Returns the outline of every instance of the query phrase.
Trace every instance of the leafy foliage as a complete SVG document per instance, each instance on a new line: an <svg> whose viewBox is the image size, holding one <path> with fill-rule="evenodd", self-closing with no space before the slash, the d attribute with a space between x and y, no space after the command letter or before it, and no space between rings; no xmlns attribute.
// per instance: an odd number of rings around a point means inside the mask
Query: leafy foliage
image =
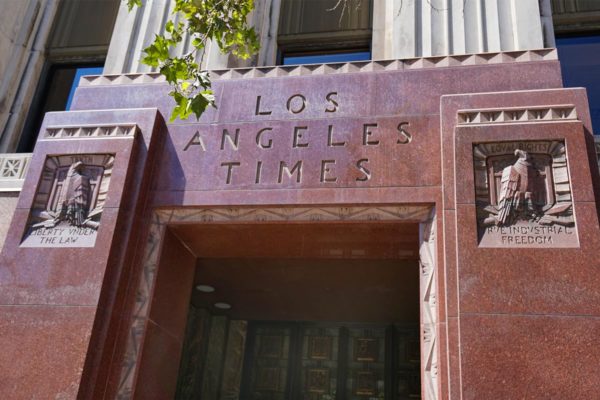
<svg viewBox="0 0 600 400"><path fill-rule="evenodd" d="M242 59L247 59L258 51L259 43L256 33L247 23L247 17L254 7L253 0L173 0L175 4L172 16L166 24L164 35L156 35L154 40L144 51L143 63L157 69L171 85L173 89L169 94L173 97L176 103L170 118L171 122L177 118L186 119L193 113L198 119L209 105L216 107L210 79L207 71L202 71L200 67L206 46L209 41L215 42L223 53L230 53ZM192 50L180 56L172 56L172 50L181 44L189 34ZM142 5L142 0L126 0L129 10ZM185 22L175 22L180 18ZM201 59L197 63L198 55Z"/></svg>

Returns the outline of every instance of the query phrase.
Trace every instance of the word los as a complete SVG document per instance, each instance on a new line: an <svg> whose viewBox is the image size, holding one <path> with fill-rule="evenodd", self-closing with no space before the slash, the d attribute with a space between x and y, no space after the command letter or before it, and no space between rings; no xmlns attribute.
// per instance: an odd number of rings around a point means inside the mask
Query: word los
<svg viewBox="0 0 600 400"><path fill-rule="evenodd" d="M302 94L294 94L287 99L286 106L287 111L293 114L300 114L306 109L307 103L306 97ZM334 113L338 110L339 106L337 99L338 93L336 92L329 92L325 97L327 104L323 111L326 113ZM263 115L267 116L272 114L272 110L268 109L263 109L261 105L262 96L258 95L256 101L255 116Z"/></svg>

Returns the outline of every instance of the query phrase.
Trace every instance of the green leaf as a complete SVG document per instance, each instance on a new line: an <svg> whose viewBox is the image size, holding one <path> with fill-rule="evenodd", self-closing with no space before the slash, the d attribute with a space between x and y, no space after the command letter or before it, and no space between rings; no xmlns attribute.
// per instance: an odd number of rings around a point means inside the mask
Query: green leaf
<svg viewBox="0 0 600 400"><path fill-rule="evenodd" d="M170 122L172 122L178 118L184 120L188 118L191 114L191 110L190 108L191 104L191 100L188 98L175 91L170 92L170 94L175 99L176 105L173 110L170 117Z"/></svg>
<svg viewBox="0 0 600 400"><path fill-rule="evenodd" d="M141 7L142 5L142 1L140 0L127 0L128 11L130 11L135 7Z"/></svg>
<svg viewBox="0 0 600 400"><path fill-rule="evenodd" d="M204 94L200 93L192 98L190 102L191 108L191 110L195 115L198 120L200 117L206 109L209 104L211 104L211 102Z"/></svg>
<svg viewBox="0 0 600 400"><path fill-rule="evenodd" d="M231 53L240 58L247 59L257 52L259 47L258 37L254 29L247 24L247 18L254 6L253 0L173 0L175 4L173 11L174 16L169 19L165 26L165 34L156 35L154 41L144 49L144 55L141 61L163 74L173 89L169 94L173 97L175 104L169 120L186 119L193 113L198 119L208 106L216 107L210 79L208 72L199 70L199 66L196 62L208 41L212 41L218 45L222 52ZM171 56L182 42L184 37L192 37L192 51L178 56ZM126 0L130 10L135 6L142 6L142 0Z"/></svg>

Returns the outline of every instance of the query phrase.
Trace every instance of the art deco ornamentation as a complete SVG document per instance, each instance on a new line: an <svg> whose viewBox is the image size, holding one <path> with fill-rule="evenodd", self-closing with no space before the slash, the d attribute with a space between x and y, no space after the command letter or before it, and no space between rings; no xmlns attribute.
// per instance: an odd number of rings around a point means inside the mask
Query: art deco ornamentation
<svg viewBox="0 0 600 400"><path fill-rule="evenodd" d="M133 398L136 374L139 364L150 307L154 289L161 247L162 238L169 224L182 223L209 223L239 221L265 222L284 221L399 221L420 223L421 311L426 329L421 338L423 357L422 369L425 382L423 393L426 400L438 400L437 353L438 353L436 324L438 311L436 299L437 255L435 231L436 227L435 210L428 206L382 206L380 207L315 207L245 208L218 208L157 210L153 213L143 257L143 269L138 282L135 308L129 324L129 333L126 352L122 364L117 399L126 400Z"/></svg>
<svg viewBox="0 0 600 400"><path fill-rule="evenodd" d="M480 245L487 247L517 247L522 246L545 247L569 247L577 245L577 236L574 229L575 223L567 163L564 143L557 141L538 141L536 142L510 142L477 144L474 149L474 157L477 213Z"/></svg>
<svg viewBox="0 0 600 400"><path fill-rule="evenodd" d="M437 255L436 234L437 229L436 224L435 210L431 210L428 218L420 224L420 293L422 330L421 335L421 373L423 381L423 388L424 400L437 400L439 396L438 357L438 335L437 328L438 324L437 281L436 259Z"/></svg>
<svg viewBox="0 0 600 400"><path fill-rule="evenodd" d="M366 362L376 362L378 354L379 346L377 338L356 338L354 348L355 346L355 361Z"/></svg>
<svg viewBox="0 0 600 400"><path fill-rule="evenodd" d="M0 154L0 190L19 191L22 187L24 180L31 158L31 154L16 153L18 154Z"/></svg>
<svg viewBox="0 0 600 400"><path fill-rule="evenodd" d="M573 104L566 105L541 106L527 107L490 109L458 111L458 125L498 124L513 123L536 123L548 121L555 121L578 120L577 110Z"/></svg>
<svg viewBox="0 0 600 400"><path fill-rule="evenodd" d="M138 129L136 124L128 124L124 125L111 125L75 126L67 126L47 127L43 136L45 140L60 139L73 139L96 138L121 137L134 136Z"/></svg>
<svg viewBox="0 0 600 400"><path fill-rule="evenodd" d="M90 154L88 155L73 155L51 156L46 159L42 176L35 198L26 233L21 246L28 247L90 247L94 245L105 201L115 156L104 154Z"/></svg>
<svg viewBox="0 0 600 400"><path fill-rule="evenodd" d="M355 375L355 394L358 396L377 396L377 378L374 372L370 371L358 371Z"/></svg>
<svg viewBox="0 0 600 400"><path fill-rule="evenodd" d="M360 61L355 62L273 67L233 68L210 71L212 80L262 78L289 76L317 75L362 72L369 71L388 71L451 67L467 65L481 65L522 62L528 62L538 60L557 60L557 54L556 49L542 49L538 50L514 51L491 53L426 57L397 60ZM79 85L90 86L136 84L165 84L165 77L158 73L134 73L132 74L106 75L92 75L83 77Z"/></svg>
<svg viewBox="0 0 600 400"><path fill-rule="evenodd" d="M330 360L332 356L333 337L329 336L310 336L309 339L309 344L308 357L313 360Z"/></svg>
<svg viewBox="0 0 600 400"><path fill-rule="evenodd" d="M311 368L307 370L306 377L306 391L310 393L316 393L320 394L329 393L330 377L330 370L327 368Z"/></svg>

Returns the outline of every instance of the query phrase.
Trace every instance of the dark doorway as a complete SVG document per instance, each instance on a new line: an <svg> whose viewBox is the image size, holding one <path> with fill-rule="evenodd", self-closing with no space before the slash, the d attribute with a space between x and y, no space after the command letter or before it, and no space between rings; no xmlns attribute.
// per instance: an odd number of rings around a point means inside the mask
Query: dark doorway
<svg viewBox="0 0 600 400"><path fill-rule="evenodd" d="M207 255L197 260L195 282L181 363L177 399L198 398L213 400L345 400L378 399L399 400L420 398L418 224L379 223L290 224L176 226L171 229L196 254Z"/></svg>
<svg viewBox="0 0 600 400"><path fill-rule="evenodd" d="M410 325L386 325L351 323L328 323L298 322L294 323L250 322L248 329L240 399L308 399L312 400L331 399L359 400L367 398L405 399L419 397L420 385L418 329Z"/></svg>

